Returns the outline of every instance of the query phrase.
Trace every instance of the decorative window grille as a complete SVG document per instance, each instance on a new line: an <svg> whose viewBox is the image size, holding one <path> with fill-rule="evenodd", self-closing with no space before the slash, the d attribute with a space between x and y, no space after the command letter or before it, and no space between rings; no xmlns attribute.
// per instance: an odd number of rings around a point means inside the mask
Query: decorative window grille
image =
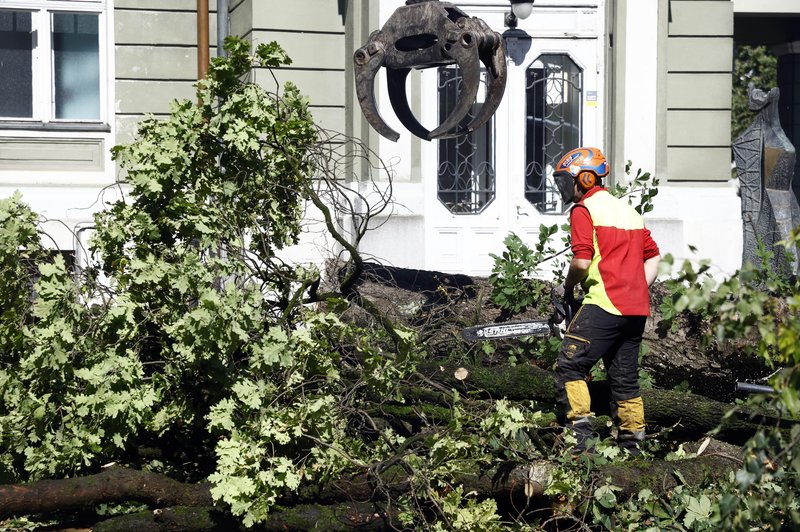
<svg viewBox="0 0 800 532"><path fill-rule="evenodd" d="M438 199L451 213L468 215L481 213L494 199L496 185L494 159L495 153L495 136L494 119L490 119L485 126L469 134L450 139L439 140ZM450 67L440 67L438 72L439 124L449 116L455 105L462 88L462 77L458 68ZM478 101L460 125L465 126L476 116L486 92L486 82L484 74L478 97Z"/></svg>
<svg viewBox="0 0 800 532"><path fill-rule="evenodd" d="M545 54L539 56L526 71L526 137L525 198L541 212L563 212L563 206L556 186L552 178L553 168L565 153L580 146L582 141L582 70L567 54Z"/></svg>

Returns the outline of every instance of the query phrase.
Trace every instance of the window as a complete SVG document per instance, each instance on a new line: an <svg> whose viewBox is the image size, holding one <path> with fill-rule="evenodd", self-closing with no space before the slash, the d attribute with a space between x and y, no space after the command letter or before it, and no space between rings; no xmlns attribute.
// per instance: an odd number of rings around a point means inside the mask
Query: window
<svg viewBox="0 0 800 532"><path fill-rule="evenodd" d="M0 2L0 120L31 123L70 122L101 122L104 118L103 108L104 88L101 82L104 58L103 48L105 44L103 37L105 2L98 0L44 0L14 1Z"/></svg>
<svg viewBox="0 0 800 532"><path fill-rule="evenodd" d="M551 176L555 166L565 153L580 146L582 141L582 70L567 54L546 54L538 57L526 71L526 143L525 198L542 212L562 212L560 196Z"/></svg>
<svg viewBox="0 0 800 532"><path fill-rule="evenodd" d="M494 119L490 119L485 126L469 134L450 139L439 140L438 198L452 214L480 214L491 202L495 196L494 139ZM446 119L454 108L462 88L462 79L459 69L454 67L443 67L438 69L439 124ZM481 104L477 102L459 126L464 127L476 116ZM486 82L484 73L482 87L478 97L478 102L485 96Z"/></svg>

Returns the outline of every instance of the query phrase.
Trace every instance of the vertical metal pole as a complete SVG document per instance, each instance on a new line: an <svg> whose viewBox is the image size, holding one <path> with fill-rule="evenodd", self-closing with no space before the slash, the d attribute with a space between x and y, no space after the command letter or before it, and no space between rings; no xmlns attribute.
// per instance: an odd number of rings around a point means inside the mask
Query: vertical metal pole
<svg viewBox="0 0 800 532"><path fill-rule="evenodd" d="M217 57L226 57L227 54L224 48L224 42L229 33L229 0L217 0Z"/></svg>
<svg viewBox="0 0 800 532"><path fill-rule="evenodd" d="M205 78L207 73L209 61L209 17L208 0L197 0L197 43L198 47L197 54L197 74L198 80Z"/></svg>

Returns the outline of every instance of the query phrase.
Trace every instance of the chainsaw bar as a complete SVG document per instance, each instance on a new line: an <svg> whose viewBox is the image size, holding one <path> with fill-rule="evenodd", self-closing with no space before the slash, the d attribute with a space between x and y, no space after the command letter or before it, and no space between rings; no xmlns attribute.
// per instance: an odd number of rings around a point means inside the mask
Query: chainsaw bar
<svg viewBox="0 0 800 532"><path fill-rule="evenodd" d="M495 340L525 336L546 336L551 334L552 330L549 321L541 320L511 322L492 324L486 324L466 328L461 331L462 338L467 341L491 340Z"/></svg>
<svg viewBox="0 0 800 532"><path fill-rule="evenodd" d="M504 42L500 34L491 30L483 20L468 15L453 4L436 0L407 0L406 5L397 9L381 29L372 33L367 43L354 53L354 71L357 98L365 117L371 126L383 136L395 142L400 136L381 117L377 107L374 85L376 75L380 68L386 68L388 90L391 106L402 125L413 134L426 140L451 138L467 134L483 126L492 116L501 102L507 79ZM461 71L463 89L451 114L431 131L422 126L411 111L406 94L406 80L411 69L422 69L456 64ZM481 81L481 63L486 68L487 82L487 97L477 115L467 125L462 124L473 108Z"/></svg>

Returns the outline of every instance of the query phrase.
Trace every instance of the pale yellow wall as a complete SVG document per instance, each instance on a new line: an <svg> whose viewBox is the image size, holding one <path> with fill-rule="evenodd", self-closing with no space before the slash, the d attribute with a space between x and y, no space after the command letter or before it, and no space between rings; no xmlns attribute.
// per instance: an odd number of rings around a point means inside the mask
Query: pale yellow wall
<svg viewBox="0 0 800 532"><path fill-rule="evenodd" d="M197 78L197 1L191 0L115 0L114 5L114 27L116 144L125 143L132 139L138 122L148 114L163 116L168 115L172 99L193 99L195 92L193 85ZM212 56L216 53L216 0L209 0L210 52Z"/></svg>
<svg viewBox="0 0 800 532"><path fill-rule="evenodd" d="M729 0L671 0L672 21L668 25L666 49L665 97L666 125L666 167L669 181L726 181L730 179L730 128L731 112L733 33L733 3Z"/></svg>
<svg viewBox="0 0 800 532"><path fill-rule="evenodd" d="M344 2L324 0L286 2L282 0L245 0L238 8L236 30L244 33L255 44L276 41L284 48L292 60L292 64L275 72L278 82L292 81L309 100L311 113L320 127L341 132L345 132L346 82L346 62L350 57L345 48L346 19ZM258 72L257 79L261 85L274 88L273 76L266 72Z"/></svg>

